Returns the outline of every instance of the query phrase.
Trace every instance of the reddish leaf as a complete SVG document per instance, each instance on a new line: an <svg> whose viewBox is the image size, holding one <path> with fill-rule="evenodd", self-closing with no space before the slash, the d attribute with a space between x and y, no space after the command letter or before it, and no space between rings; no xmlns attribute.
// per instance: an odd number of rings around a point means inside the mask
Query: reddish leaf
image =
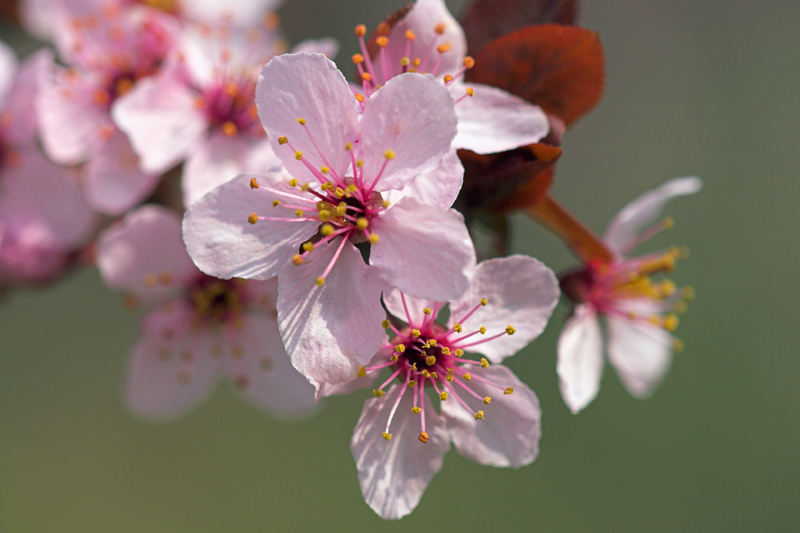
<svg viewBox="0 0 800 533"><path fill-rule="evenodd" d="M602 47L597 33L583 28L548 24L528 27L496 39L477 56L475 67L467 72L469 81L495 86L505 90L541 107L549 113L558 116L568 127L596 105L600 98L604 87L604 57Z"/></svg>
<svg viewBox="0 0 800 533"><path fill-rule="evenodd" d="M567 25L574 25L577 21L579 6L579 0L477 0L466 9L460 20L466 35L470 53L474 55L478 53L493 40L497 38L527 26L553 23Z"/></svg>

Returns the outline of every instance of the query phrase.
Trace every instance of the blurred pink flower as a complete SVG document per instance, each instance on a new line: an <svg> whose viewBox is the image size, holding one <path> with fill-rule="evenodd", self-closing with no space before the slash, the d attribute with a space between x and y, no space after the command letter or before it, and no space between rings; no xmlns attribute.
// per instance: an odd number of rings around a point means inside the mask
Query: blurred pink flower
<svg viewBox="0 0 800 533"><path fill-rule="evenodd" d="M684 252L676 248L636 257L624 257L634 249L673 224L670 218L656 222L667 203L673 198L698 192L703 184L697 177L673 179L656 189L647 192L629 204L612 220L603 238L604 242L617 256L616 260L608 264L601 262L591 264L562 278L563 291L576 302L574 313L563 328L558 345L558 371L562 396L573 413L579 412L593 400L599 391L603 367L603 337L600 326L600 317L605 319L607 327L606 349L610 363L615 369L626 389L634 396L644 398L650 395L666 373L670 365L673 347L681 349L682 343L671 335L678 322L676 311L681 312L686 306L684 300L693 296L691 287L679 291L671 280L652 282L650 275L671 271Z"/></svg>
<svg viewBox="0 0 800 533"><path fill-rule="evenodd" d="M40 153L36 143L37 121L33 103L51 55L46 51L37 52L18 67L15 54L0 42L0 286L47 281L62 273L74 257L76 251L89 240L95 227L96 217L86 204L81 190L68 170L55 166Z"/></svg>
<svg viewBox="0 0 800 533"><path fill-rule="evenodd" d="M370 507L384 519L398 519L413 511L431 479L440 468L451 440L461 455L482 464L517 468L531 463L537 457L541 413L536 396L511 370L499 363L526 346L542 332L558 300L558 282L550 269L530 257L516 255L482 262L476 267L473 282L464 294L449 304L449 318L445 326L435 322L437 315L447 303L409 297L395 289L383 293L388 311L408 324L398 329L387 320L384 325L390 327L396 336L376 354L369 366L363 368L357 381L342 385L323 385L320 391L324 396L349 392L358 386L369 386L384 368L391 369L391 376L372 392L377 398L366 401L351 442L363 496ZM426 393L429 386L440 399L441 414L437 413ZM465 352L484 355L480 360L466 359ZM387 387L396 378L399 382Z"/></svg>
<svg viewBox="0 0 800 533"><path fill-rule="evenodd" d="M545 137L549 130L549 122L543 110L503 90L483 84L466 84L461 80L465 72L474 65L474 60L466 55L467 45L463 29L449 12L443 0L417 0L407 12L389 26L386 22L379 27L375 41L378 51L371 60L365 38L366 30L362 25L356 28L362 53L353 57L362 79L364 96L369 96L379 87L395 76L408 72L430 73L447 86L457 103L458 133L453 141L453 148L470 150L480 154L496 153L535 143Z"/></svg>
<svg viewBox="0 0 800 533"><path fill-rule="evenodd" d="M142 335L130 354L125 392L126 403L134 414L154 421L175 419L206 398L221 376L226 378L241 397L265 411L283 418L302 416L314 411L314 389L291 365L281 342L275 317L276 281L221 280L204 275L194 267L182 244L179 215L162 207L149 205L138 208L127 215L122 222L104 232L98 241L97 264L104 279L110 287L124 290L147 310L142 322Z"/></svg>
<svg viewBox="0 0 800 533"><path fill-rule="evenodd" d="M410 75L394 78L370 98L370 104L359 118L356 101L340 71L324 55L303 53L278 56L264 67L256 93L259 115L273 147L292 179L272 173L262 176L242 175L208 193L189 209L184 219L184 238L190 255L202 272L223 278L238 277L264 279L279 275L278 313L281 333L294 366L312 382L338 383L351 380L381 345L384 334L376 325L382 314L380 293L386 282L414 296L430 295L440 299L454 298L469 286L476 254L461 215L444 205L430 205L426 197L405 197L390 206L382 195L391 190L401 190L422 174L430 173L428 179L439 179L438 187L453 190L443 196L453 199L461 185L462 173L437 171L457 130L453 100L447 90L430 76ZM370 243L368 266L355 244Z"/></svg>

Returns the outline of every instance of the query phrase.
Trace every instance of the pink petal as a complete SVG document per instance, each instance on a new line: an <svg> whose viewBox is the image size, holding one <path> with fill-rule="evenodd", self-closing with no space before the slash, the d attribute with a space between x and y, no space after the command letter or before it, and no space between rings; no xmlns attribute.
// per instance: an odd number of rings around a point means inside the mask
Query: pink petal
<svg viewBox="0 0 800 533"><path fill-rule="evenodd" d="M476 420L473 413L466 410L459 402L450 400L441 403L442 415L446 418L448 431L458 453L478 463L492 466L518 468L534 462L538 454L538 444L541 434L541 410L535 393L504 365L493 365L485 369L479 367L469 369L474 374L506 388L513 387L513 394L507 395L500 390L476 379L464 383L481 397L491 397L491 403L487 405L467 393L460 387L454 387L458 394L476 413L479 409L485 412L484 419Z"/></svg>
<svg viewBox="0 0 800 533"><path fill-rule="evenodd" d="M130 212L121 222L102 233L97 244L97 265L104 280L110 287L131 292L146 299L163 299L181 292L202 274L194 267L186 251L181 238L181 227L179 215L164 207L147 204Z"/></svg>
<svg viewBox="0 0 800 533"><path fill-rule="evenodd" d="M341 244L341 239L335 239L332 243L319 245L308 257L309 262L299 266L288 262L279 275L278 319L282 338L295 368L312 382L335 384L350 381L355 378L362 365L366 365L381 346L385 337L381 322L385 315L380 303L381 281L364 262L359 251L349 243L345 244L335 265L321 287L315 283Z"/></svg>
<svg viewBox="0 0 800 533"><path fill-rule="evenodd" d="M287 216L286 211L272 209L273 200L287 201L287 197L268 192L267 187L297 195L298 189L289 186L286 179L274 174L260 175L242 174L213 190L194 203L186 212L183 224L184 239L189 254L199 269L210 275L226 279L237 277L252 279L268 279L277 275L281 268L298 251L300 244L316 233L319 221L291 221L291 214ZM260 221L252 226L248 221L248 216L253 212L265 216L286 216L289 221ZM263 187L254 190L250 188L250 180L255 177Z"/></svg>
<svg viewBox="0 0 800 533"><path fill-rule="evenodd" d="M97 210L112 215L119 215L142 201L154 191L160 179L160 175L144 173L140 170L139 159L132 149L128 140L123 133L117 130L108 141L96 148L97 152L87 164L85 189L89 203Z"/></svg>
<svg viewBox="0 0 800 533"><path fill-rule="evenodd" d="M221 359L211 355L212 341L204 331L196 332L190 331L189 323L191 318L190 311L179 305L177 309L168 314L161 311L152 312L145 317L142 335L130 354L124 394L125 402L133 414L154 422L168 422L180 417L207 397L215 385L221 368Z"/></svg>
<svg viewBox="0 0 800 533"><path fill-rule="evenodd" d="M643 321L634 321L627 318L608 315L607 319L608 337L608 351L609 361L616 371L625 388L635 397L646 398L650 396L666 374L670 366L672 358L672 336L664 330ZM642 316L648 316L657 312L658 307L647 301L632 301L620 302L620 307L628 311L636 312Z"/></svg>
<svg viewBox="0 0 800 533"><path fill-rule="evenodd" d="M480 154L496 153L535 143L547 135L549 128L549 122L546 115L540 107L532 105L524 100L495 87L472 83L466 85L456 81L448 87L456 100L465 94L468 86L474 90L474 96L463 99L455 106L458 119L458 133L453 142L453 148L467 149Z"/></svg>
<svg viewBox="0 0 800 533"><path fill-rule="evenodd" d="M593 309L586 305L577 305L572 316L568 320L561 333L558 344L558 357L557 370L560 380L560 388L563 400L575 415L588 405L596 396L599 390L603 367L602 344L602 337L597 316Z"/></svg>
<svg viewBox="0 0 800 533"><path fill-rule="evenodd" d="M449 449L449 441L444 419L435 410L429 398L424 397L424 410L429 441L423 445L418 439L421 429L420 416L412 413L413 395L407 390L400 402L390 427L391 440L387 441L382 437L391 410L402 385L394 384L382 397L367 400L355 429L350 445L356 464L362 494L367 504L383 519L392 520L402 518L414 510L434 475L441 469L445 455Z"/></svg>
<svg viewBox="0 0 800 533"><path fill-rule="evenodd" d="M222 20L237 26L245 25L249 26L258 21L269 11L273 11L280 7L284 2L283 0L227 0L223 2L216 0L186 0L181 3L183 16L197 22L217 24Z"/></svg>
<svg viewBox="0 0 800 533"><path fill-rule="evenodd" d="M281 340L276 320L270 316L251 313L246 316L244 329L238 334L243 350L243 358L231 357L227 359L229 377L236 392L251 403L270 414L286 419L293 419L310 415L317 410L315 402L315 389L304 377L293 368Z"/></svg>
<svg viewBox="0 0 800 533"><path fill-rule="evenodd" d="M376 190L401 189L413 181L419 174L435 170L449 151L457 130L457 120L453 100L445 86L432 77L418 74L407 74L392 79L367 100L360 124L363 135L363 169L366 183L373 183L386 160L385 152L390 149L394 154L377 183Z"/></svg>
<svg viewBox="0 0 800 533"><path fill-rule="evenodd" d="M658 188L648 191L627 205L616 215L607 228L603 238L607 245L620 253L626 252L627 244L641 231L654 224L661 214L667 203L675 197L697 193L702 188L702 181L694 176L669 180Z"/></svg>
<svg viewBox="0 0 800 533"><path fill-rule="evenodd" d="M137 83L131 91L117 100L112 107L112 116L118 127L128 135L134 150L140 156L142 171L154 173L163 173L194 152L205 137L208 124L204 115L195 105L196 94L180 82L167 76L144 78Z"/></svg>
<svg viewBox="0 0 800 533"><path fill-rule="evenodd" d="M16 55L12 49L4 43L0 41L0 109L6 108L6 99L14 83L18 65Z"/></svg>
<svg viewBox="0 0 800 533"><path fill-rule="evenodd" d="M242 136L230 137L218 131L201 142L195 151L189 157L184 167L182 181L182 185L184 205L189 205L218 186L229 181L238 175L244 173L262 174L281 171L281 162L273 152L268 140L264 139L257 140Z"/></svg>
<svg viewBox="0 0 800 533"><path fill-rule="evenodd" d="M335 38L325 37L327 38L313 39L307 39L298 43L291 49L290 53L320 53L332 60L334 60L340 49L340 44Z"/></svg>
<svg viewBox="0 0 800 533"><path fill-rule="evenodd" d="M321 383L317 391L317 398L341 395L347 395L360 389L371 388L381 372L381 369L368 371L365 375L347 382L337 384ZM394 351L387 348L381 348L366 366L367 368L387 362ZM389 340L386 336L383 344L388 344Z"/></svg>
<svg viewBox="0 0 800 533"><path fill-rule="evenodd" d="M515 354L539 336L546 326L560 295L558 280L551 270L533 257L513 255L508 257L486 260L477 265L472 283L469 288L458 300L451 302L449 323L459 321L480 303L482 298L486 298L488 303L477 310L469 319L462 323L465 332L471 332L482 326L487 328L487 336L498 334L511 324L516 330L514 334L504 336L466 350L484 354L492 363L500 363L504 358Z"/></svg>
<svg viewBox="0 0 800 533"><path fill-rule="evenodd" d="M359 135L357 117L357 103L344 77L334 63L321 54L296 53L274 57L262 70L256 90L256 100L261 121L272 143L274 151L282 160L288 172L303 182L313 179L304 164L295 158L295 150L302 152L303 157L315 167L327 166L340 177L344 176L351 162L351 154L344 149L347 143L357 144ZM278 144L279 136L286 136L291 146ZM306 126L297 123L298 117L306 120ZM320 157L317 147L325 158Z"/></svg>
<svg viewBox="0 0 800 533"><path fill-rule="evenodd" d="M476 259L473 245L461 215L453 210L445 210L420 203L412 198L404 198L372 221L372 228L381 240L371 247L370 262L388 284L396 287L408 295L445 301L458 296L466 290L472 278Z"/></svg>
<svg viewBox="0 0 800 533"><path fill-rule="evenodd" d="M464 169L455 149L453 149L444 157L438 167L431 171L420 174L410 183L401 190L392 190L382 196L392 203L396 203L405 196L410 196L423 203L445 209L452 206L462 186Z"/></svg>
<svg viewBox="0 0 800 533"><path fill-rule="evenodd" d="M406 295L401 295L401 291L395 288L385 288L383 295L383 301L389 313L412 326L420 326L426 315L422 311L427 307L433 309L437 301L427 299L414 297ZM440 302L439 309L442 309L447 302ZM410 317L406 315L406 307L408 310ZM403 299L405 299L405 307L403 304Z"/></svg>
<svg viewBox="0 0 800 533"><path fill-rule="evenodd" d="M21 64L16 79L5 100L7 122L2 126L6 141L16 145L33 145L36 141L38 122L36 107L36 100L40 86L43 82L53 60L52 51L44 49L29 57ZM3 106L3 98L0 94L0 110Z"/></svg>

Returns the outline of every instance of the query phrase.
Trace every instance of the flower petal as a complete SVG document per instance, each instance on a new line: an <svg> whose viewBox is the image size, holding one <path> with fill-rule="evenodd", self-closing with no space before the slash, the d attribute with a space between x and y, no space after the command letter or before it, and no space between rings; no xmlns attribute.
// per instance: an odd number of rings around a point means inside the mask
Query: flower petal
<svg viewBox="0 0 800 533"><path fill-rule="evenodd" d="M648 398L666 374L670 366L672 358L672 336L665 331L644 321L640 322L617 316L607 316L609 361L616 371L621 381L630 394L639 398ZM638 301L636 307L619 301L620 307L629 310L635 309L643 316L650 316L658 309L646 301Z"/></svg>
<svg viewBox="0 0 800 533"><path fill-rule="evenodd" d="M314 387L299 373L292 366L280 336L276 320L270 316L251 314L246 315L244 329L238 334L243 348L243 358L232 357L228 359L229 376L236 392L260 409L284 419L294 419L307 416L316 411Z"/></svg>
<svg viewBox="0 0 800 533"><path fill-rule="evenodd" d="M396 203L404 197L409 196L414 198L423 203L445 209L452 206L460 191L463 183L464 169L455 149L453 149L444 157L438 167L433 170L420 174L410 183L401 190L391 190L382 196L392 203Z"/></svg>
<svg viewBox="0 0 800 533"><path fill-rule="evenodd" d="M111 111L113 119L120 129L127 134L134 149L141 159L141 167L143 171L153 173L163 173L195 151L205 135L208 124L205 117L195 104L196 95L182 83L167 76L157 76L143 79L127 94L116 100Z"/></svg>
<svg viewBox="0 0 800 533"><path fill-rule="evenodd" d="M390 412L403 384L395 384L380 398L366 400L360 419L355 428L350 447L356 463L362 494L367 504L383 519L395 520L407 515L414 510L433 476L441 469L445 455L449 449L449 441L444 420L435 410L429 398L424 397L424 410L429 441L423 445L418 439L421 429L419 417L411 412L414 396L408 392L403 396L390 427L391 440L387 441L382 437Z"/></svg>
<svg viewBox="0 0 800 533"><path fill-rule="evenodd" d="M404 295L397 288L385 288L383 295L383 301L389 313L413 327L420 327L425 317L423 310L427 308L433 309L437 301ZM439 309L442 309L447 302L439 302ZM405 301L405 307L403 303L403 298ZM407 307L408 315L406 312Z"/></svg>
<svg viewBox="0 0 800 533"><path fill-rule="evenodd" d="M429 76L411 73L393 78L367 100L360 124L363 137L364 178L367 184L373 184L385 162L386 167L377 182L376 190L401 189L415 179L419 174L435 170L449 151L457 130L457 121L454 102L449 92L442 83ZM394 158L387 162L385 156L387 150L394 152Z"/></svg>
<svg viewBox="0 0 800 533"><path fill-rule="evenodd" d="M186 212L183 223L184 240L189 254L200 270L210 275L225 279L236 277L252 279L268 279L277 275L283 265L298 251L300 244L315 233L319 225L318 221L294 221L287 215L287 221L260 221L252 226L247 219L249 214L284 216L284 212L272 208L273 200L287 201L287 197L267 191L265 187L297 195L297 189L290 188L284 178L274 174L260 175L242 174L216 188L194 203ZM254 190L249 187L251 178L256 178L264 187Z"/></svg>
<svg viewBox="0 0 800 533"><path fill-rule="evenodd" d="M321 54L300 53L277 56L263 67L256 90L256 100L262 124L267 132L275 152L281 158L289 173L303 182L311 180L311 174L304 164L295 158L295 150L302 152L302 156L315 167L327 166L340 177L344 176L351 162L351 154L344 149L347 143L356 144L359 138L357 103L344 77L333 62ZM291 146L279 144L279 136L286 136ZM300 118L305 119L305 126L296 121ZM319 155L318 147L325 159Z"/></svg>
<svg viewBox="0 0 800 533"><path fill-rule="evenodd" d="M359 251L347 241L322 287L315 282L330 262L342 242L340 238L330 243L319 245L310 255L306 264L297 266L290 262L280 271L279 279L278 318L281 334L294 366L311 382L336 384L353 380L362 365L366 365L381 346L385 336L380 321L386 316L380 304L380 295L383 285L380 279L364 262Z"/></svg>
<svg viewBox="0 0 800 533"><path fill-rule="evenodd" d="M147 205L130 212L121 222L102 233L97 243L97 265L106 284L113 288L128 291L149 300L163 298L181 291L201 275L192 262L186 251L181 238L181 221L178 214L164 207L153 205Z"/></svg>
<svg viewBox="0 0 800 533"><path fill-rule="evenodd" d="M517 331L512 335L506 335L472 348L466 348L467 353L473 351L485 355L492 363L499 363L506 357L513 355L533 341L545 328L559 297L560 292L557 278L549 268L534 258L520 255L513 255L508 257L487 260L482 262L476 267L474 277L469 288L459 299L451 302L450 325L461 319L479 304L482 298L487 298L487 305L481 307L472 317L461 323L468 330L474 330L481 326L486 327L489 336L500 333L510 325Z"/></svg>
<svg viewBox="0 0 800 533"><path fill-rule="evenodd" d="M577 305L572 316L568 320L561 333L558 344L558 357L557 370L560 380L560 388L563 400L575 415L590 403L596 396L599 390L603 367L602 344L602 337L597 316L594 310L586 305Z"/></svg>
<svg viewBox="0 0 800 533"><path fill-rule="evenodd" d="M203 23L217 24L222 20L230 23L235 26L252 25L254 21L260 20L267 12L276 10L283 4L283 0L228 0L224 2L217 0L192 0L181 2L183 15L192 20Z"/></svg>
<svg viewBox="0 0 800 533"><path fill-rule="evenodd" d="M340 44L336 39L329 37L317 39L307 39L300 42L291 49L290 53L320 53L332 60L334 60L340 49Z"/></svg>
<svg viewBox="0 0 800 533"><path fill-rule="evenodd" d="M36 108L36 101L39 89L49 71L53 61L53 55L50 50L44 49L35 53L22 62L13 85L4 100L2 87L0 87L0 110L4 107L9 112L5 117L3 126L5 141L15 145L30 145L35 144L38 120ZM0 71L0 77L4 76Z"/></svg>
<svg viewBox="0 0 800 533"><path fill-rule="evenodd" d="M211 339L203 332L190 332L188 310L179 305L171 314L160 311L152 312L145 317L142 336L130 353L124 395L127 406L137 416L155 422L168 422L180 417L208 396L216 383L220 368L220 359L210 355Z"/></svg>
<svg viewBox="0 0 800 533"><path fill-rule="evenodd" d="M375 381L380 374L381 369L368 371L365 375L344 383L334 384L325 383L321 384L317 391L317 397L325 397L339 395L346 395L360 389L372 387ZM386 348L381 348L375 355L369 363L364 366L369 367L381 364L387 362L393 353L393 350ZM383 344L388 344L389 340L386 336Z"/></svg>
<svg viewBox="0 0 800 533"><path fill-rule="evenodd" d="M0 109L5 109L6 99L14 83L18 65L16 55L12 49L4 43L0 41Z"/></svg>
<svg viewBox="0 0 800 533"><path fill-rule="evenodd" d="M454 389L473 409L485 411L485 418L479 421L457 401L441 402L442 415L446 417L448 431L458 453L478 463L492 466L520 468L534 461L538 454L538 444L541 433L541 410L535 393L504 365L493 365L485 369L478 367L470 369L475 375L491 381L503 388L513 387L513 394L507 395L497 388L475 379L465 384L480 396L492 398L489 406L471 396L458 386Z"/></svg>
<svg viewBox="0 0 800 533"><path fill-rule="evenodd" d="M404 198L372 221L372 226L381 241L371 246L370 263L377 268L380 275L388 284L396 287L408 295L445 301L458 296L466 290L472 278L476 260L475 251L461 214L453 210L445 210L420 203L412 198Z"/></svg>
<svg viewBox="0 0 800 533"><path fill-rule="evenodd" d="M637 233L653 224L660 215L668 202L675 197L697 193L702 187L702 181L694 176L669 180L658 188L648 191L627 205L616 215L607 228L603 238L606 244L619 253L627 253L627 244L634 239Z"/></svg>
<svg viewBox="0 0 800 533"><path fill-rule="evenodd" d="M475 94L462 100L455 106L458 119L458 133L453 142L453 148L468 149L479 154L497 153L536 143L548 134L549 122L545 113L540 107L532 105L522 99L500 89L486 85L472 83L467 85L456 81L449 86L452 96L457 99L464 95L468 86Z"/></svg>

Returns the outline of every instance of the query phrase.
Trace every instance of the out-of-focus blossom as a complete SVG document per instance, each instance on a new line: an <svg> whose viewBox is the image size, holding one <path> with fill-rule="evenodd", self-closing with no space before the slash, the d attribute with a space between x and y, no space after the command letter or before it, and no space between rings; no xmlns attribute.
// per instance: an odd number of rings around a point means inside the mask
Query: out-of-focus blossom
<svg viewBox="0 0 800 533"><path fill-rule="evenodd" d="M314 411L314 389L291 365L281 342L275 317L276 281L221 280L204 275L195 268L186 252L181 239L180 216L159 206L143 206L128 214L122 222L104 232L98 241L97 264L108 286L126 291L133 302L140 303L147 311L142 321L142 335L130 354L124 398L133 413L154 421L175 419L207 397L220 378L227 379L238 394L261 409L283 418L301 416Z"/></svg>
<svg viewBox="0 0 800 533"><path fill-rule="evenodd" d="M380 25L368 44L365 40L366 28L360 25L356 29L362 53L352 56L363 84L363 94L367 97L393 77L408 72L430 73L445 83L457 102L458 133L453 142L453 148L465 148L481 154L498 152L537 142L547 134L549 127L547 118L541 109L501 89L481 84L465 85L462 80L464 73L475 65L474 59L466 55L467 48L463 30L449 12L443 0L419 0L411 6L402 10Z"/></svg>
<svg viewBox="0 0 800 533"><path fill-rule="evenodd" d="M573 413L577 413L591 402L598 393L603 369L603 344L608 354L608 358L626 389L634 396L644 398L650 395L663 378L670 366L673 349L682 349L682 343L670 334L678 325L677 313L686 309L685 300L694 296L691 288L678 289L671 280L653 281L650 276L673 270L675 262L686 253L676 247L667 250L634 257L626 257L633 249L672 225L671 217L656 223L667 202L676 197L696 193L702 186L700 179L691 177L672 180L644 194L626 206L612 221L602 239L615 256L612 262L593 260L586 267L562 277L562 289L576 304L572 317L566 323L558 343L558 371L562 396ZM604 342L600 325L600 317L605 319L608 339Z"/></svg>
<svg viewBox="0 0 800 533"><path fill-rule="evenodd" d="M37 123L34 101L51 55L46 51L36 53L19 66L12 51L0 42L0 286L47 281L61 273L73 257L75 251L89 239L94 228L95 216L85 203L82 192L69 171L54 165L41 154L36 144Z"/></svg>
<svg viewBox="0 0 800 533"><path fill-rule="evenodd" d="M474 248L460 215L442 205L429 205L426 198L405 197L391 206L382 195L391 190L401 190L420 175L438 168L457 130L454 103L448 91L432 77L416 74L394 78L370 97L369 105L359 118L357 102L337 67L321 53L280 55L263 68L256 97L261 119L274 149L292 178L270 173L264 176L242 175L207 194L190 208L184 219L184 237L190 255L201 270L213 276L264 279L279 275L278 313L282 336L295 366L312 382L342 382L351 380L382 343L384 332L368 325L381 319L380 292L387 282L417 297L427 293L443 300L458 295L467 287L475 264ZM460 187L460 171L453 174L435 173L441 187ZM355 245L369 246L369 265Z"/></svg>
<svg viewBox="0 0 800 533"><path fill-rule="evenodd" d="M370 507L384 519L398 519L413 511L431 479L440 468L451 441L461 455L482 464L517 468L531 463L537 457L541 413L536 396L512 371L500 363L527 345L542 332L558 300L558 283L552 271L534 259L518 255L482 262L477 266L472 284L462 296L449 303L450 314L446 325L435 322L446 303L410 297L395 289L384 292L384 301L390 313L407 325L395 327L389 320L383 324L394 332L394 338L378 352L353 383L321 387L322 395L340 394L374 382L381 370L388 367L392 374L372 392L376 398L367 400L350 443L357 467L363 496ZM426 391L433 391L440 401L441 415L435 411ZM485 356L478 360L468 359L467 353Z"/></svg>
<svg viewBox="0 0 800 533"><path fill-rule="evenodd" d="M111 110L118 98L132 89L141 79L156 73L174 44L177 28L170 20L154 11L142 9L122 10L117 4L109 4L102 9L82 17L72 17L59 41L61 55L70 68L54 65L52 74L42 88L38 100L42 140L46 153L56 162L69 165L86 163L84 188L89 202L95 208L108 214L119 214L141 201L152 192L159 180L159 174L143 172L126 136L118 130L111 118Z"/></svg>

